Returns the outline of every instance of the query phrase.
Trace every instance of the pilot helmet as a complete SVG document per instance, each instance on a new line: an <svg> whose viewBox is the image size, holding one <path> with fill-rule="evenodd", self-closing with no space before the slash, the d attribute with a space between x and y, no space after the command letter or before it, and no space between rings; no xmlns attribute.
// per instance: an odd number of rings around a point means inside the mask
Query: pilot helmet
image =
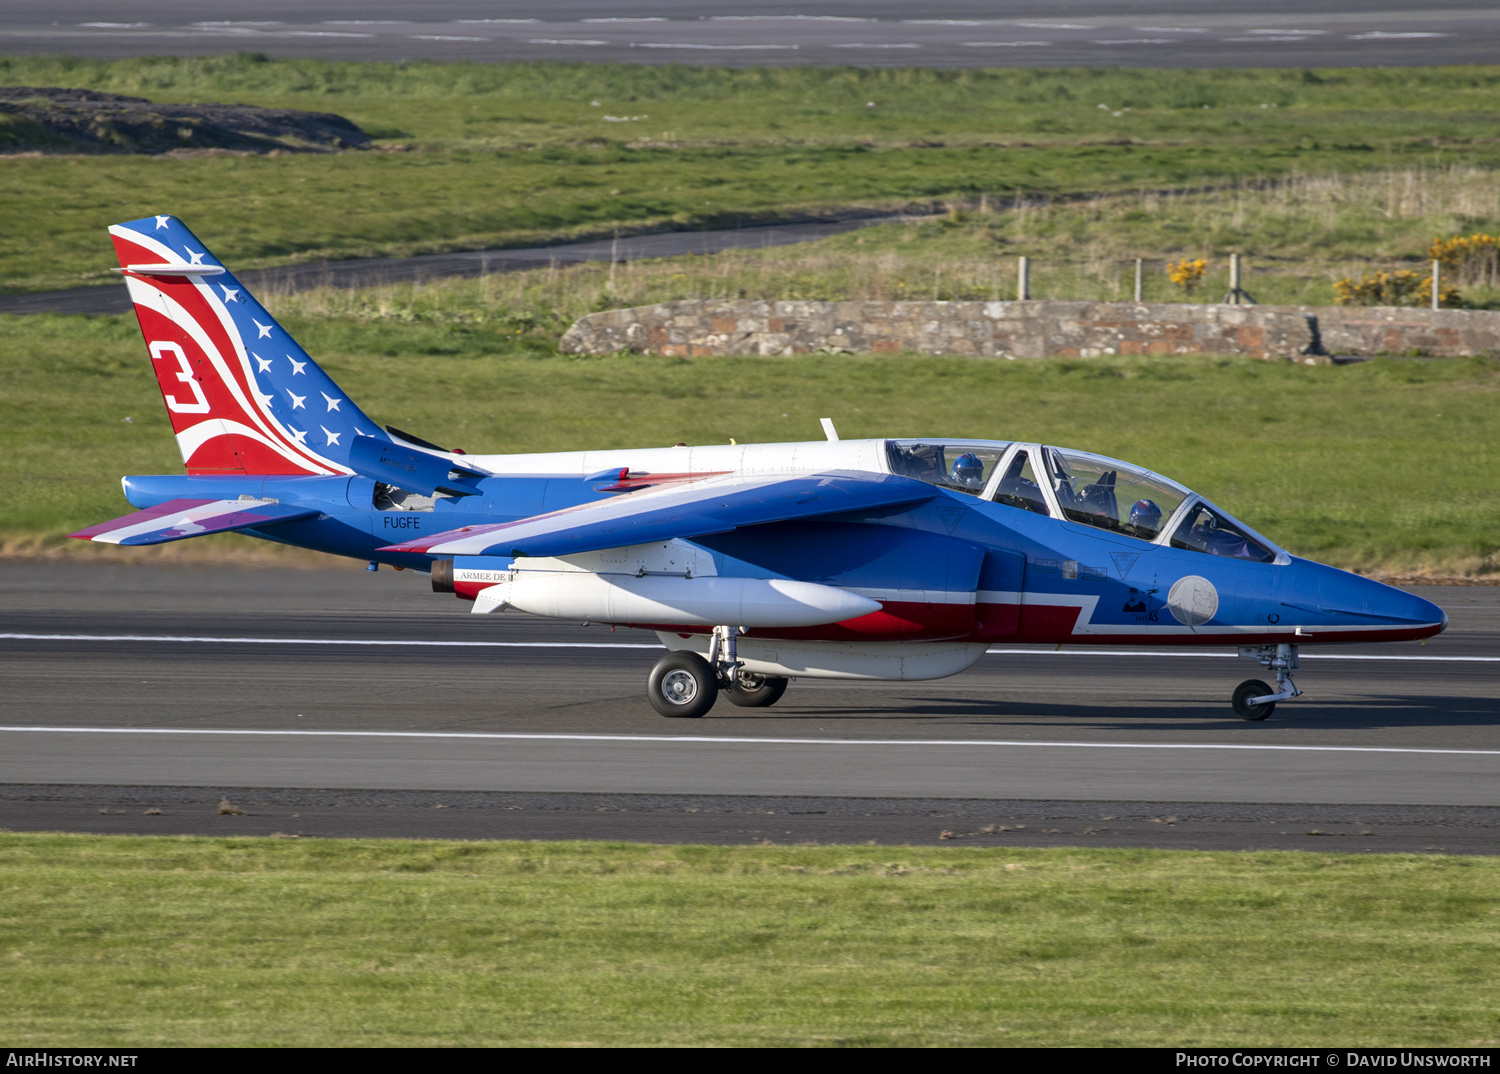
<svg viewBox="0 0 1500 1074"><path fill-rule="evenodd" d="M1161 508L1153 501L1149 499L1142 499L1135 502L1131 509L1129 519L1131 525L1145 529L1156 530L1160 528L1162 517Z"/></svg>
<svg viewBox="0 0 1500 1074"><path fill-rule="evenodd" d="M982 462L978 456L971 452L965 452L956 458L952 466L952 476L954 480L961 484L972 487L982 484L984 468Z"/></svg>

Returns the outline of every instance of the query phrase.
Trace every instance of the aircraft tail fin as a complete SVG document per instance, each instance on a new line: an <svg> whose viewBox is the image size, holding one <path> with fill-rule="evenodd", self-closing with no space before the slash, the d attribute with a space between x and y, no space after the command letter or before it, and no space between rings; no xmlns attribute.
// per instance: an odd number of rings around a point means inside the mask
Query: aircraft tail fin
<svg viewBox="0 0 1500 1074"><path fill-rule="evenodd" d="M350 473L349 450L357 435L389 440L389 436L360 410L263 307L177 218L161 214L109 228L188 474L296 475Z"/></svg>

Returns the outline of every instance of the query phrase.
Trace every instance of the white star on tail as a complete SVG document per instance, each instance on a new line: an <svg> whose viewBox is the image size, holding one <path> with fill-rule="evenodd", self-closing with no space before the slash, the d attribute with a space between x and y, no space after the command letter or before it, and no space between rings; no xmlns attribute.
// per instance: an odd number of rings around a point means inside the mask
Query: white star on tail
<svg viewBox="0 0 1500 1074"><path fill-rule="evenodd" d="M298 445L305 446L305 439L308 433L297 429L288 425L287 427L289 431Z"/></svg>
<svg viewBox="0 0 1500 1074"><path fill-rule="evenodd" d="M252 321L260 332L257 338L265 338L269 336L273 327L269 325L263 325L257 320L252 317Z"/></svg>
<svg viewBox="0 0 1500 1074"><path fill-rule="evenodd" d="M332 432L325 427L320 427L327 438L326 446L339 446L339 437L341 433Z"/></svg>
<svg viewBox="0 0 1500 1074"><path fill-rule="evenodd" d="M299 362L287 354L288 361L292 364L293 370L293 375L304 374L304 369L307 362Z"/></svg>
<svg viewBox="0 0 1500 1074"><path fill-rule="evenodd" d="M166 215L156 215L155 218L157 230L166 229L170 217Z"/></svg>
<svg viewBox="0 0 1500 1074"><path fill-rule="evenodd" d="M271 368L271 360L260 357L252 352L252 356L257 363L258 367L257 372L262 373L270 372Z"/></svg>
<svg viewBox="0 0 1500 1074"><path fill-rule="evenodd" d="M329 396L327 393L319 391L327 403L327 409L331 412L339 409L339 404L343 401L342 398L336 398Z"/></svg>
<svg viewBox="0 0 1500 1074"><path fill-rule="evenodd" d="M287 393L291 400L293 409L303 408L304 401L307 396L300 396L296 395L287 389Z"/></svg>
<svg viewBox="0 0 1500 1074"><path fill-rule="evenodd" d="M231 289L224 285L220 284L221 289L224 293L224 300L227 302L238 302L239 289Z"/></svg>
<svg viewBox="0 0 1500 1074"><path fill-rule="evenodd" d="M195 265L201 265L204 252L198 252L185 247L185 251L190 255L190 264Z"/></svg>
<svg viewBox="0 0 1500 1074"><path fill-rule="evenodd" d="M255 388L254 393L255 397L263 408L269 408L273 400L273 396L261 392Z"/></svg>

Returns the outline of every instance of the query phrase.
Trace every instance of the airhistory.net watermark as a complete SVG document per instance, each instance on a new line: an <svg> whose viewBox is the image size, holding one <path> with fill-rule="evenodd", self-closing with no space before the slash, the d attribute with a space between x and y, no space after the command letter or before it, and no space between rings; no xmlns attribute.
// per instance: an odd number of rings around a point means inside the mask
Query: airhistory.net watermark
<svg viewBox="0 0 1500 1074"><path fill-rule="evenodd" d="M23 1068L64 1068L77 1067L82 1068L135 1067L139 1056L135 1054L103 1053L64 1053L45 1051L11 1051L7 1053L5 1066Z"/></svg>

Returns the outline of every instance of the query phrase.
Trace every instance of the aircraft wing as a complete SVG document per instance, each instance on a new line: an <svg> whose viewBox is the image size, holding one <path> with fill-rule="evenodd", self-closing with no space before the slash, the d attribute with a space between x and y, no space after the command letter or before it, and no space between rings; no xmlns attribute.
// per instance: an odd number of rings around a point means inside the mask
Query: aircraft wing
<svg viewBox="0 0 1500 1074"><path fill-rule="evenodd" d="M176 499L73 533L68 537L118 545L150 545L318 515L319 510L250 500Z"/></svg>
<svg viewBox="0 0 1500 1074"><path fill-rule="evenodd" d="M909 478L855 471L832 471L811 475L730 475L645 490L508 523L465 527L380 549L389 552L413 552L436 556L498 555L544 557L727 532L746 526L839 514L904 508L928 501L938 495L934 486Z"/></svg>

